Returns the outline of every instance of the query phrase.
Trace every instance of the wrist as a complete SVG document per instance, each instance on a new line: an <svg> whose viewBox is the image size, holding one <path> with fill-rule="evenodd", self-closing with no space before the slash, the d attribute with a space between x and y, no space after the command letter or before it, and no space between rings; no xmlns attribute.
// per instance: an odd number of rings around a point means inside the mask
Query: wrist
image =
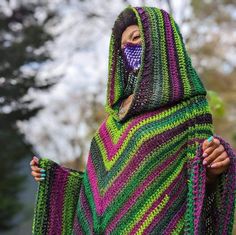
<svg viewBox="0 0 236 235"><path fill-rule="evenodd" d="M213 174L208 171L206 173L206 183L211 184L215 183L217 181L218 175Z"/></svg>

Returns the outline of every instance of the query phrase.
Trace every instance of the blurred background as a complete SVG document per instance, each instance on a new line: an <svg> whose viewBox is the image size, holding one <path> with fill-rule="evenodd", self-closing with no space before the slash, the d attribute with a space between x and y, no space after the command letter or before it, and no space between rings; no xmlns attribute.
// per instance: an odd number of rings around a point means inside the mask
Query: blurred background
<svg viewBox="0 0 236 235"><path fill-rule="evenodd" d="M144 5L162 8L172 14L179 25L193 63L208 91L208 97L214 117L215 133L224 137L236 149L236 0L183 0L179 1L169 0L144 1L134 0L37 0L0 0L0 7L0 153L0 234L9 235L26 235L31 234L33 211L38 184L32 179L29 163L33 156L49 158L68 167L81 170L86 166L88 149L92 135L105 116L104 107L106 91L109 40L113 23L118 14L129 4L136 6Z"/></svg>

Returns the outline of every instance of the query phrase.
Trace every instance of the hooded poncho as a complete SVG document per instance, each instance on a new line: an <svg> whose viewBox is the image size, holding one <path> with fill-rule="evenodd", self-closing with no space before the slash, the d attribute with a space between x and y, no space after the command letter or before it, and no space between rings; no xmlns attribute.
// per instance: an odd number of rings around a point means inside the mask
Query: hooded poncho
<svg viewBox="0 0 236 235"><path fill-rule="evenodd" d="M134 98L128 111L123 118L119 119L119 107L124 97L124 83L126 74L118 40L112 30L109 53L109 71L107 91L106 110L108 114L92 138L86 170L82 172L61 166L55 162L46 158L39 159L39 167L44 168L47 174L45 180L40 182L37 194L32 233L36 235L103 234L231 234L233 225L234 209L235 202L236 174L235 154L229 144L219 136L213 134L212 116L206 98L207 92L194 68L188 55L178 26L172 17L165 11L157 8L147 7L133 7L129 6L122 13L133 14L137 21L141 33L142 49L142 62L137 77L138 81L134 89ZM211 191L206 188L206 168L202 163L202 142L211 135L219 139L226 151L231 161L228 170L219 175L215 191ZM122 18L118 17L116 23Z"/></svg>

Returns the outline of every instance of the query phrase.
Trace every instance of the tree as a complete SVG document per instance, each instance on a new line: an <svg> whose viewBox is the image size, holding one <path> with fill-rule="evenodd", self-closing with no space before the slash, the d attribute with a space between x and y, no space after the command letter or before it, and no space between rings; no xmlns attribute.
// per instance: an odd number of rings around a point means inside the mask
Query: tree
<svg viewBox="0 0 236 235"><path fill-rule="evenodd" d="M211 93L210 100L213 104L217 100L214 95L218 94L225 107L225 115L217 115L219 110L221 109L220 104L222 102L216 102L212 109L218 112L214 112L214 121L217 133L224 136L229 139L233 146L236 147L236 142L234 137L236 133L235 124L236 120L235 115L236 111L235 106L236 82L235 78L236 74L236 70L235 55L236 51L235 46L236 34L231 31L235 26L235 20L234 13L236 9L234 0L214 1L210 0L199 1L195 0L191 0L192 15L186 20L189 26L189 32L187 40L190 52L193 56L193 60L207 88L214 91L216 93Z"/></svg>
<svg viewBox="0 0 236 235"><path fill-rule="evenodd" d="M42 5L25 4L17 6L13 9L9 8L4 11L1 7L0 18L0 110L0 143L1 147L0 156L1 161L0 168L1 175L0 186L0 231L9 230L18 222L16 216L22 208L22 204L19 200L19 194L23 189L26 176L20 172L20 166L23 160L29 159L28 156L32 156L32 146L24 140L24 135L19 132L16 123L20 120L26 120L35 115L41 107L31 107L31 101L26 95L29 89L48 89L52 84L46 83L42 84L37 83L35 77L39 67L45 60L49 58L42 46L52 37L43 29L45 24L52 14L48 14L42 21L37 18L36 12Z"/></svg>

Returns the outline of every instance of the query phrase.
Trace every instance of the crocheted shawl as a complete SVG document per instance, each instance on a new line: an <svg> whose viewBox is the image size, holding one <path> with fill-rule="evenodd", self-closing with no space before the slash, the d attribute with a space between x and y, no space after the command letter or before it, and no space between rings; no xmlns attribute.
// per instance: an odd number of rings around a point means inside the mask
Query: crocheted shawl
<svg viewBox="0 0 236 235"><path fill-rule="evenodd" d="M142 62L138 75L138 82L134 91L134 98L128 112L121 120L118 114L120 104L123 98L125 71L118 42L112 30L110 43L109 64L106 109L108 116L102 123L92 139L86 170L82 172L61 166L55 162L46 158L39 159L39 166L46 169L46 179L39 183L35 205L33 228L33 234L37 235L46 234L52 235L59 234L194 234L231 234L233 223L235 199L236 175L235 154L229 144L220 137L214 134L211 114L206 97L207 93L188 55L178 26L172 17L165 11L157 8L147 7L133 7L129 6L123 12L130 12L135 15L140 30L143 49L142 56ZM219 139L225 148L231 160L228 170L219 175L215 190L209 190L206 186L206 168L202 163L202 142L211 135ZM116 23L122 19L118 16Z"/></svg>

